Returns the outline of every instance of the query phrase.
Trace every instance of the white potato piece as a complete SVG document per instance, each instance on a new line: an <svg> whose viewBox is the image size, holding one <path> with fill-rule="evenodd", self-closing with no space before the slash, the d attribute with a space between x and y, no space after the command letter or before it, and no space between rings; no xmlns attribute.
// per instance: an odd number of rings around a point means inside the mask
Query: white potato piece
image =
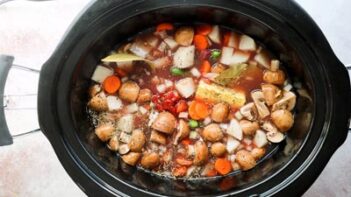
<svg viewBox="0 0 351 197"><path fill-rule="evenodd" d="M230 32L230 34L228 44L227 46L229 47L238 48L240 40L240 38L238 34L234 32Z"/></svg>
<svg viewBox="0 0 351 197"><path fill-rule="evenodd" d="M184 78L180 80L179 80L175 83L175 87L178 92L179 92L182 97L187 98L188 98L194 94L196 89L195 84L192 78L188 77L189 78Z"/></svg>
<svg viewBox="0 0 351 197"><path fill-rule="evenodd" d="M244 63L248 61L250 57L250 54L251 53L238 50L233 49L235 48L227 47L223 47L222 49L222 53L220 61L220 63L227 65L233 65L241 63Z"/></svg>
<svg viewBox="0 0 351 197"><path fill-rule="evenodd" d="M189 68L193 66L194 64L195 50L195 46L193 45L186 47L179 47L177 51L175 53L173 59L174 66L180 68Z"/></svg>
<svg viewBox="0 0 351 197"><path fill-rule="evenodd" d="M132 44L130 49L129 50L136 55L143 58L146 58L148 54L149 54L152 49L152 45L151 47L147 42L144 42L144 41L140 39L136 39L136 41Z"/></svg>
<svg viewBox="0 0 351 197"><path fill-rule="evenodd" d="M104 66L98 65L100 66L97 66L93 74L91 79L96 82L100 83L104 83L102 82L108 77L112 75L113 75L113 70Z"/></svg>
<svg viewBox="0 0 351 197"><path fill-rule="evenodd" d="M267 140L266 133L263 131L259 129L260 130L257 130L253 140L256 146L260 148L265 146L268 142Z"/></svg>
<svg viewBox="0 0 351 197"><path fill-rule="evenodd" d="M270 61L271 61L267 53L262 51L262 52L259 53L255 55L254 60L262 66L267 69L270 69Z"/></svg>
<svg viewBox="0 0 351 197"><path fill-rule="evenodd" d="M248 51L247 50L251 51L255 51L256 49L256 45L255 41L251 37L246 35L242 35L240 38L239 47L240 50Z"/></svg>
<svg viewBox="0 0 351 197"><path fill-rule="evenodd" d="M239 123L236 119L232 119L230 122L229 126L227 130L227 134L228 134L234 137L239 140L242 140L243 138L243 132L241 127Z"/></svg>

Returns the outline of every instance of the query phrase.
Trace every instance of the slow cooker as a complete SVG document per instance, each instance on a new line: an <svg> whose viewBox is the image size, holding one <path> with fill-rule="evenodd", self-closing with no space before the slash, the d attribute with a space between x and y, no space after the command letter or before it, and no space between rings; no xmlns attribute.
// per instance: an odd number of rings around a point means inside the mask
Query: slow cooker
<svg viewBox="0 0 351 197"><path fill-rule="evenodd" d="M303 194L317 178L337 148L341 146L347 137L351 111L351 91L348 73L343 64L337 59L322 32L308 14L293 1L267 0L178 0L171 1L158 0L93 0L72 25L53 54L43 66L40 75L38 98L38 114L41 129L50 142L64 168L80 188L89 196L255 196L294 196ZM102 143L97 139L89 122L85 106L88 100L87 90L89 85L90 77L99 61L103 57L119 42L143 30L156 25L162 22L189 23L200 22L217 24L240 31L263 43L279 57L286 66L288 73L302 82L305 91L297 99L297 110L295 116L295 124L284 143L269 157L252 170L233 174L223 177L189 181L162 178L137 169L124 163ZM13 58L8 56L0 56L0 94L3 90L8 71L11 67ZM2 109L0 116L0 145L7 145L12 143Z"/></svg>

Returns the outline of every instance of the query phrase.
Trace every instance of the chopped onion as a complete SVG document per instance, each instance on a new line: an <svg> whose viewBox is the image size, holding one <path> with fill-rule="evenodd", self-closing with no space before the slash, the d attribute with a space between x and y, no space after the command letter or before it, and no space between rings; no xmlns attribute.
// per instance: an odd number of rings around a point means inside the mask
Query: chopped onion
<svg viewBox="0 0 351 197"><path fill-rule="evenodd" d="M164 82L166 87L169 88L173 86L173 82L171 80L167 80L166 78L165 82Z"/></svg>
<svg viewBox="0 0 351 197"><path fill-rule="evenodd" d="M232 153L239 147L240 143L240 142L233 138L234 137L228 136L228 138L226 148L228 153Z"/></svg>
<svg viewBox="0 0 351 197"><path fill-rule="evenodd" d="M195 131L191 131L189 135L189 138L192 139L197 139L198 135L199 134Z"/></svg>
<svg viewBox="0 0 351 197"><path fill-rule="evenodd" d="M137 112L139 108L137 104L136 103L132 103L134 104L131 104L127 106L126 107L127 112L129 113L133 113Z"/></svg>
<svg viewBox="0 0 351 197"><path fill-rule="evenodd" d="M219 123L220 128L222 128L224 130L228 129L228 127L229 125L225 123L221 123L220 125Z"/></svg>
<svg viewBox="0 0 351 197"><path fill-rule="evenodd" d="M145 114L149 111L147 109L141 106L140 105L139 110L141 114Z"/></svg>
<svg viewBox="0 0 351 197"><path fill-rule="evenodd" d="M195 46L193 45L186 47L179 47L175 53L174 54L173 59L173 63L175 67L180 68L189 68L193 66L194 65L195 51Z"/></svg>
<svg viewBox="0 0 351 197"><path fill-rule="evenodd" d="M127 80L128 82L128 77L123 77L121 80L122 83L126 82Z"/></svg>
<svg viewBox="0 0 351 197"><path fill-rule="evenodd" d="M220 44L221 42L221 37L219 29L219 27L220 26L216 25L214 26L213 26L212 30L208 36L212 42L213 41L215 43Z"/></svg>
<svg viewBox="0 0 351 197"><path fill-rule="evenodd" d="M204 125L207 125L211 123L212 121L210 117L206 117L203 122Z"/></svg>
<svg viewBox="0 0 351 197"><path fill-rule="evenodd" d="M109 111L112 111L121 109L123 105L122 102L118 97L114 96L107 96L107 103Z"/></svg>
<svg viewBox="0 0 351 197"><path fill-rule="evenodd" d="M197 68L192 68L190 71L193 76L198 78L199 76L200 78L201 74Z"/></svg>
<svg viewBox="0 0 351 197"><path fill-rule="evenodd" d="M165 92L167 88L164 84L159 84L161 85L157 85L156 88L159 93L161 93Z"/></svg>
<svg viewBox="0 0 351 197"><path fill-rule="evenodd" d="M93 74L91 79L94 81L98 82L99 83L103 83L104 80L109 76L113 75L113 70L104 66L98 65L100 66L97 66Z"/></svg>
<svg viewBox="0 0 351 197"><path fill-rule="evenodd" d="M267 134L263 131L259 129L260 130L257 130L253 140L256 146L260 148L266 145L268 142L266 135Z"/></svg>
<svg viewBox="0 0 351 197"><path fill-rule="evenodd" d="M188 119L188 112L183 112L179 113L178 117L181 118Z"/></svg>
<svg viewBox="0 0 351 197"><path fill-rule="evenodd" d="M255 51L256 49L256 44L254 40L250 37L246 35L242 35L240 38L239 47L240 50L244 50L247 51L245 50Z"/></svg>
<svg viewBox="0 0 351 197"><path fill-rule="evenodd" d="M164 40L164 41L168 46L169 48L173 50L174 49L178 46L178 44L174 39L170 37L166 37Z"/></svg>
<svg viewBox="0 0 351 197"><path fill-rule="evenodd" d="M159 112L155 111L152 111L149 116L149 119L148 126L151 126L158 116Z"/></svg>
<svg viewBox="0 0 351 197"><path fill-rule="evenodd" d="M287 84L283 89L288 92L289 91L294 87L290 84Z"/></svg>
<svg viewBox="0 0 351 197"><path fill-rule="evenodd" d="M243 116L240 111L237 111L234 115L237 120L241 120L243 117Z"/></svg>
<svg viewBox="0 0 351 197"><path fill-rule="evenodd" d="M120 137L119 135L119 140L124 143L128 144L131 140L131 135L128 134L124 132L121 132Z"/></svg>

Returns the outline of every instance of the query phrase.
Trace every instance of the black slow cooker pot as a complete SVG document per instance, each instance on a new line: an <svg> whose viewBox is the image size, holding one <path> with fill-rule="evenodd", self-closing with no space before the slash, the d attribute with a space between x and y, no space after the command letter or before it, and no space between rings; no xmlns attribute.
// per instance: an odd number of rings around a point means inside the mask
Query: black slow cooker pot
<svg viewBox="0 0 351 197"><path fill-rule="evenodd" d="M44 65L40 74L38 108L39 120L42 131L47 136L63 166L79 187L90 196L218 196L233 195L244 196L269 195L290 196L301 195L314 182L338 147L344 142L347 136L350 114L351 94L349 77L345 68L335 56L322 32L308 15L293 1L271 0L178 0L171 1L161 0L94 0L77 19L51 57ZM92 73L102 57L106 56L113 47L121 41L161 22L191 23L198 22L218 24L238 30L251 36L263 43L282 60L291 76L302 81L305 92L298 97L294 128L289 133L287 139L272 156L262 162L254 170L232 174L226 177L192 181L174 180L156 176L129 166L122 162L97 139L89 122L85 107L88 97L86 93ZM2 133L8 130L3 123ZM2 72L3 79L6 73Z"/></svg>

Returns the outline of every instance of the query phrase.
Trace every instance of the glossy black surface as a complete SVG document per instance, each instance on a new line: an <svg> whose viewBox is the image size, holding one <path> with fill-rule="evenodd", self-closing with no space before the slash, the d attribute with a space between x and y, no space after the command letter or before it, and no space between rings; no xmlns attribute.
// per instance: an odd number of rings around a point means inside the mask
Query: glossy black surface
<svg viewBox="0 0 351 197"><path fill-rule="evenodd" d="M145 1L116 1L100 0L92 3L72 27L53 55L43 67L40 79L39 96L39 115L41 127L53 146L59 158L66 170L78 185L90 196L103 196L118 195L141 196L153 195L198 196L236 194L243 196L258 194L269 195L298 195L303 193L313 182L327 163L333 153L346 139L348 123L350 116L350 100L351 94L348 76L346 71L334 55L322 33L306 13L293 2L276 0L252 1L209 0L177 1L149 0ZM206 181L178 181L157 177L125 165L98 140L93 133L85 112L86 92L91 74L97 64L116 44L140 31L164 21L181 23L202 22L224 25L229 28L234 28L253 37L264 44L282 59L290 75L302 81L308 97L298 97L295 126L289 134L289 143L293 148L290 154L283 153L287 144L282 144L279 151L270 159L264 161L253 170L220 179L210 179Z"/></svg>

